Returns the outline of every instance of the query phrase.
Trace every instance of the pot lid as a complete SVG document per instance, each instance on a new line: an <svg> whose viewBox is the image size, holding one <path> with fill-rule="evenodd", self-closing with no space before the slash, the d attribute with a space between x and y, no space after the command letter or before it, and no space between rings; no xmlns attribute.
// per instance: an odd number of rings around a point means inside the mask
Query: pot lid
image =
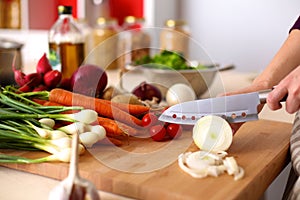
<svg viewBox="0 0 300 200"><path fill-rule="evenodd" d="M0 38L0 50L18 49L19 49L24 45L20 43L15 41L2 38Z"/></svg>

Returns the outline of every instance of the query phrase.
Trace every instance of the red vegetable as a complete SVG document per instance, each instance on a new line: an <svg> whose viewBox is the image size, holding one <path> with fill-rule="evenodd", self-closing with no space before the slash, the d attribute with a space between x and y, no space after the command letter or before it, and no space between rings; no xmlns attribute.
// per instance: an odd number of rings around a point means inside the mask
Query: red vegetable
<svg viewBox="0 0 300 200"><path fill-rule="evenodd" d="M27 84L24 85L19 88L19 91L26 92L31 92L32 90L31 86L30 88Z"/></svg>
<svg viewBox="0 0 300 200"><path fill-rule="evenodd" d="M71 82L70 78L63 78L60 83L59 85L59 89L60 88L71 91L72 90L71 86Z"/></svg>
<svg viewBox="0 0 300 200"><path fill-rule="evenodd" d="M44 53L42 57L39 60L36 67L36 72L40 74L45 74L50 71L52 70L52 68L47 57L46 58L46 53Z"/></svg>
<svg viewBox="0 0 300 200"><path fill-rule="evenodd" d="M44 82L45 85L49 88L55 88L60 82L62 78L62 73L57 70L53 70L49 71L45 74L43 78Z"/></svg>
<svg viewBox="0 0 300 200"><path fill-rule="evenodd" d="M26 84L25 75L21 70L16 70L15 67L13 67L14 75L15 82L21 87Z"/></svg>
<svg viewBox="0 0 300 200"><path fill-rule="evenodd" d="M163 125L157 125L150 127L150 134L151 138L155 141L163 141L165 139L166 135L166 130Z"/></svg>
<svg viewBox="0 0 300 200"><path fill-rule="evenodd" d="M158 119L156 115L152 113L148 113L144 115L142 119L142 123L143 127L150 127L154 125L158 122Z"/></svg>
<svg viewBox="0 0 300 200"><path fill-rule="evenodd" d="M145 83L147 82L143 82L138 85L138 86L133 89L132 93L142 100L152 100L154 97L157 98L157 103L159 103L162 99L162 95L160 90L155 86L151 84Z"/></svg>
<svg viewBox="0 0 300 200"><path fill-rule="evenodd" d="M36 87L41 84L42 80L42 76L40 74L36 73L31 73L29 74L28 74L24 76L25 81L25 85L26 84L31 87Z"/></svg>
<svg viewBox="0 0 300 200"><path fill-rule="evenodd" d="M182 129L181 125L177 124L171 124L173 123L169 124L168 124L166 128L167 135L168 135L172 138L177 138L181 136L182 134Z"/></svg>
<svg viewBox="0 0 300 200"><path fill-rule="evenodd" d="M44 91L49 89L44 85L40 85L36 87L31 91Z"/></svg>
<svg viewBox="0 0 300 200"><path fill-rule="evenodd" d="M108 79L106 72L101 67L94 65L89 64L85 64L85 65L80 66L73 74L71 78L71 87L73 91L74 92L85 95L93 97L97 97L103 92L107 85Z"/></svg>

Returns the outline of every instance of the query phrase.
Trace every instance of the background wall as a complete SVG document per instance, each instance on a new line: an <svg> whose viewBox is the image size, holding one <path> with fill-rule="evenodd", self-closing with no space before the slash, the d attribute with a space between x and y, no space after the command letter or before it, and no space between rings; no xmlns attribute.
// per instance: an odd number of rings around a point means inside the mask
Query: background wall
<svg viewBox="0 0 300 200"><path fill-rule="evenodd" d="M155 5L154 26L161 26L164 20L171 17L181 18L187 20L191 29L193 38L205 49L213 61L227 64L234 63L239 71L252 72L260 72L269 62L287 37L289 29L300 14L299 12L300 4L300 0L242 0L228 0L224 1L216 0L165 0L163 1L155 0Z"/></svg>

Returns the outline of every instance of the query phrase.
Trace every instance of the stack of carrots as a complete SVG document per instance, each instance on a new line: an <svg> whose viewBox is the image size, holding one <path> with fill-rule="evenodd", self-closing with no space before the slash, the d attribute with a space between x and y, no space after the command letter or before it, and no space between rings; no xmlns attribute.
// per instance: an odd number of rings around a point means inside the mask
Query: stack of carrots
<svg viewBox="0 0 300 200"><path fill-rule="evenodd" d="M50 91L48 101L40 101L38 102L44 105L51 105L74 106L81 106L87 109L91 109L95 110L98 114L98 124L103 126L106 130L107 134L107 138L106 142L112 143L119 146L123 144L122 136L134 136L144 131L142 128L142 122L140 118L145 114L149 112L150 108L146 106L140 105L129 104L112 102L108 100L101 99L87 96L59 88L55 88Z"/></svg>

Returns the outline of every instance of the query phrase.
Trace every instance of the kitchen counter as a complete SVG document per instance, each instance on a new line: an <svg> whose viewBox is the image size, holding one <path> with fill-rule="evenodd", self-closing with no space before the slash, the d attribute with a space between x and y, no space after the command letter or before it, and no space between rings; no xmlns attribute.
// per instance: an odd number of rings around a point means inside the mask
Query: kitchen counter
<svg viewBox="0 0 300 200"><path fill-rule="evenodd" d="M57 180L36 175L11 169L0 167L0 185L1 183L0 192L0 199L6 200L17 199L47 199L48 194L51 189L59 183ZM220 77L225 91L232 91L243 87L250 84L254 76L253 74L248 74L242 73L232 70L228 71L220 72ZM284 122L292 123L294 115L291 115L287 113L282 109L278 111L270 111L266 106L259 115L260 119L264 119L277 121ZM102 199L127 199L127 198L116 195L110 193L99 191L100 195ZM111 71L108 73L109 81L115 80L113 82L109 82L109 84L114 84L118 77L118 73L115 71ZM220 83L213 82L212 88L220 88Z"/></svg>

